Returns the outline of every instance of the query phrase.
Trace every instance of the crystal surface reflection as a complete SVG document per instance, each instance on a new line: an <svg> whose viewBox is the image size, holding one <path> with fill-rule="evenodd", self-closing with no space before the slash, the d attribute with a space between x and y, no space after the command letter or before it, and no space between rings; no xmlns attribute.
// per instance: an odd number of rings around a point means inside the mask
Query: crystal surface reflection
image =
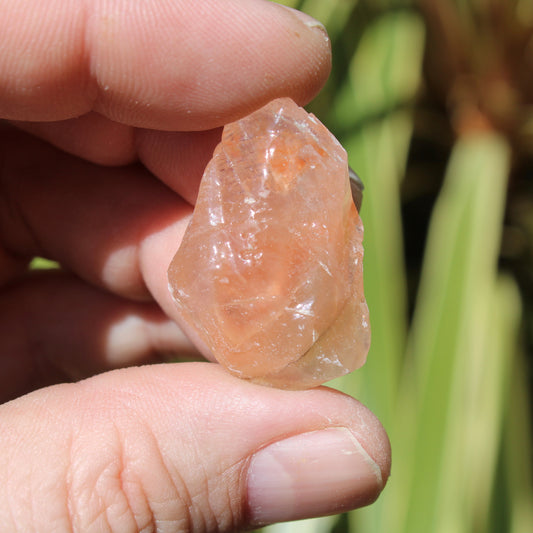
<svg viewBox="0 0 533 533"><path fill-rule="evenodd" d="M169 287L180 313L182 326L204 353L210 353L232 373L242 378L281 388L299 389L312 387L351 371L364 364L370 341L369 317L363 291L362 256L363 227L352 198L346 152L330 132L313 116L288 98L276 100L250 115L225 127L222 139L204 173L194 213L181 245L168 270Z"/></svg>

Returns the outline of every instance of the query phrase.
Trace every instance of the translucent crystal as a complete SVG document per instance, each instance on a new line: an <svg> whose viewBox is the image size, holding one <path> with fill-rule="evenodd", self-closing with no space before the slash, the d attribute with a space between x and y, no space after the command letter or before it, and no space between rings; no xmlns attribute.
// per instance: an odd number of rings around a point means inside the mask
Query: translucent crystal
<svg viewBox="0 0 533 533"><path fill-rule="evenodd" d="M225 127L221 141L205 171L192 219L168 271L169 285L182 319L182 325L205 353L209 352L232 373L240 377L276 387L298 389L312 387L351 371L364 364L370 341L368 313L363 291L362 267L363 251L362 245L363 227L352 199L346 153L336 139L315 117L287 98L276 100L248 116Z"/></svg>

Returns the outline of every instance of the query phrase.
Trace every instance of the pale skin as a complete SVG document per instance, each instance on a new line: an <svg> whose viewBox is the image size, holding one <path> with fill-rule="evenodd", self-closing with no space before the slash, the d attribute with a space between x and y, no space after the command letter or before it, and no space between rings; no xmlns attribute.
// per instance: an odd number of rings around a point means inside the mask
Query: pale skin
<svg viewBox="0 0 533 533"><path fill-rule="evenodd" d="M228 374L213 363L161 363L171 355L194 354L194 348L176 325L177 316L167 288L166 271L191 214L202 171L225 123L243 116L275 97L288 96L303 105L317 95L330 70L330 49L324 32L312 21L265 0L118 0L114 2L69 0L0 0L0 119L0 244L0 522L3 531L39 532L232 531L253 528L265 523L333 513L370 503L379 495L390 472L390 449L387 436L376 418L356 400L324 387L308 391L282 391L250 384ZM27 272L27 262L36 255L54 258L65 270L37 274ZM349 468L335 468L341 458L352 461ZM296 460L309 453L304 471ZM351 473L340 480L334 477L345 470Z"/></svg>

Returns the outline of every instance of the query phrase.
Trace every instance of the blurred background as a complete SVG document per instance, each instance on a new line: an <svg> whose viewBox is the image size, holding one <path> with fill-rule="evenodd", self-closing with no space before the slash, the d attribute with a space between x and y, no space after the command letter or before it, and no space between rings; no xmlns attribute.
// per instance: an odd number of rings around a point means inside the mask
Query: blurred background
<svg viewBox="0 0 533 533"><path fill-rule="evenodd" d="M344 515L265 528L265 533L297 532L432 533L530 533L533 529L531 389L532 379L533 323L533 0L288 0L280 2L308 13L326 25L332 42L333 70L327 87L309 107L336 136L348 150L350 163L365 183L362 217L365 225L365 289L371 315L373 342L366 367L333 384L362 401L379 416L391 437L394 470L381 499L367 508Z"/></svg>

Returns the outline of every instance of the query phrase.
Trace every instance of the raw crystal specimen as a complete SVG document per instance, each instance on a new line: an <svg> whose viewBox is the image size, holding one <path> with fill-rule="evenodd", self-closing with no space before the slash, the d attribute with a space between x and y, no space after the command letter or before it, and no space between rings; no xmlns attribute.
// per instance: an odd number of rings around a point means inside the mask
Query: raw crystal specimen
<svg viewBox="0 0 533 533"><path fill-rule="evenodd" d="M300 389L315 386L351 371L364 363L370 342L368 311L363 292L362 266L363 252L362 244L363 228L352 199L346 153L339 143L317 119L288 98L275 100L251 115L224 127L222 139L204 173L193 217L168 272L169 286L180 312L183 327L206 354L210 352L219 362L239 377L282 388Z"/></svg>

